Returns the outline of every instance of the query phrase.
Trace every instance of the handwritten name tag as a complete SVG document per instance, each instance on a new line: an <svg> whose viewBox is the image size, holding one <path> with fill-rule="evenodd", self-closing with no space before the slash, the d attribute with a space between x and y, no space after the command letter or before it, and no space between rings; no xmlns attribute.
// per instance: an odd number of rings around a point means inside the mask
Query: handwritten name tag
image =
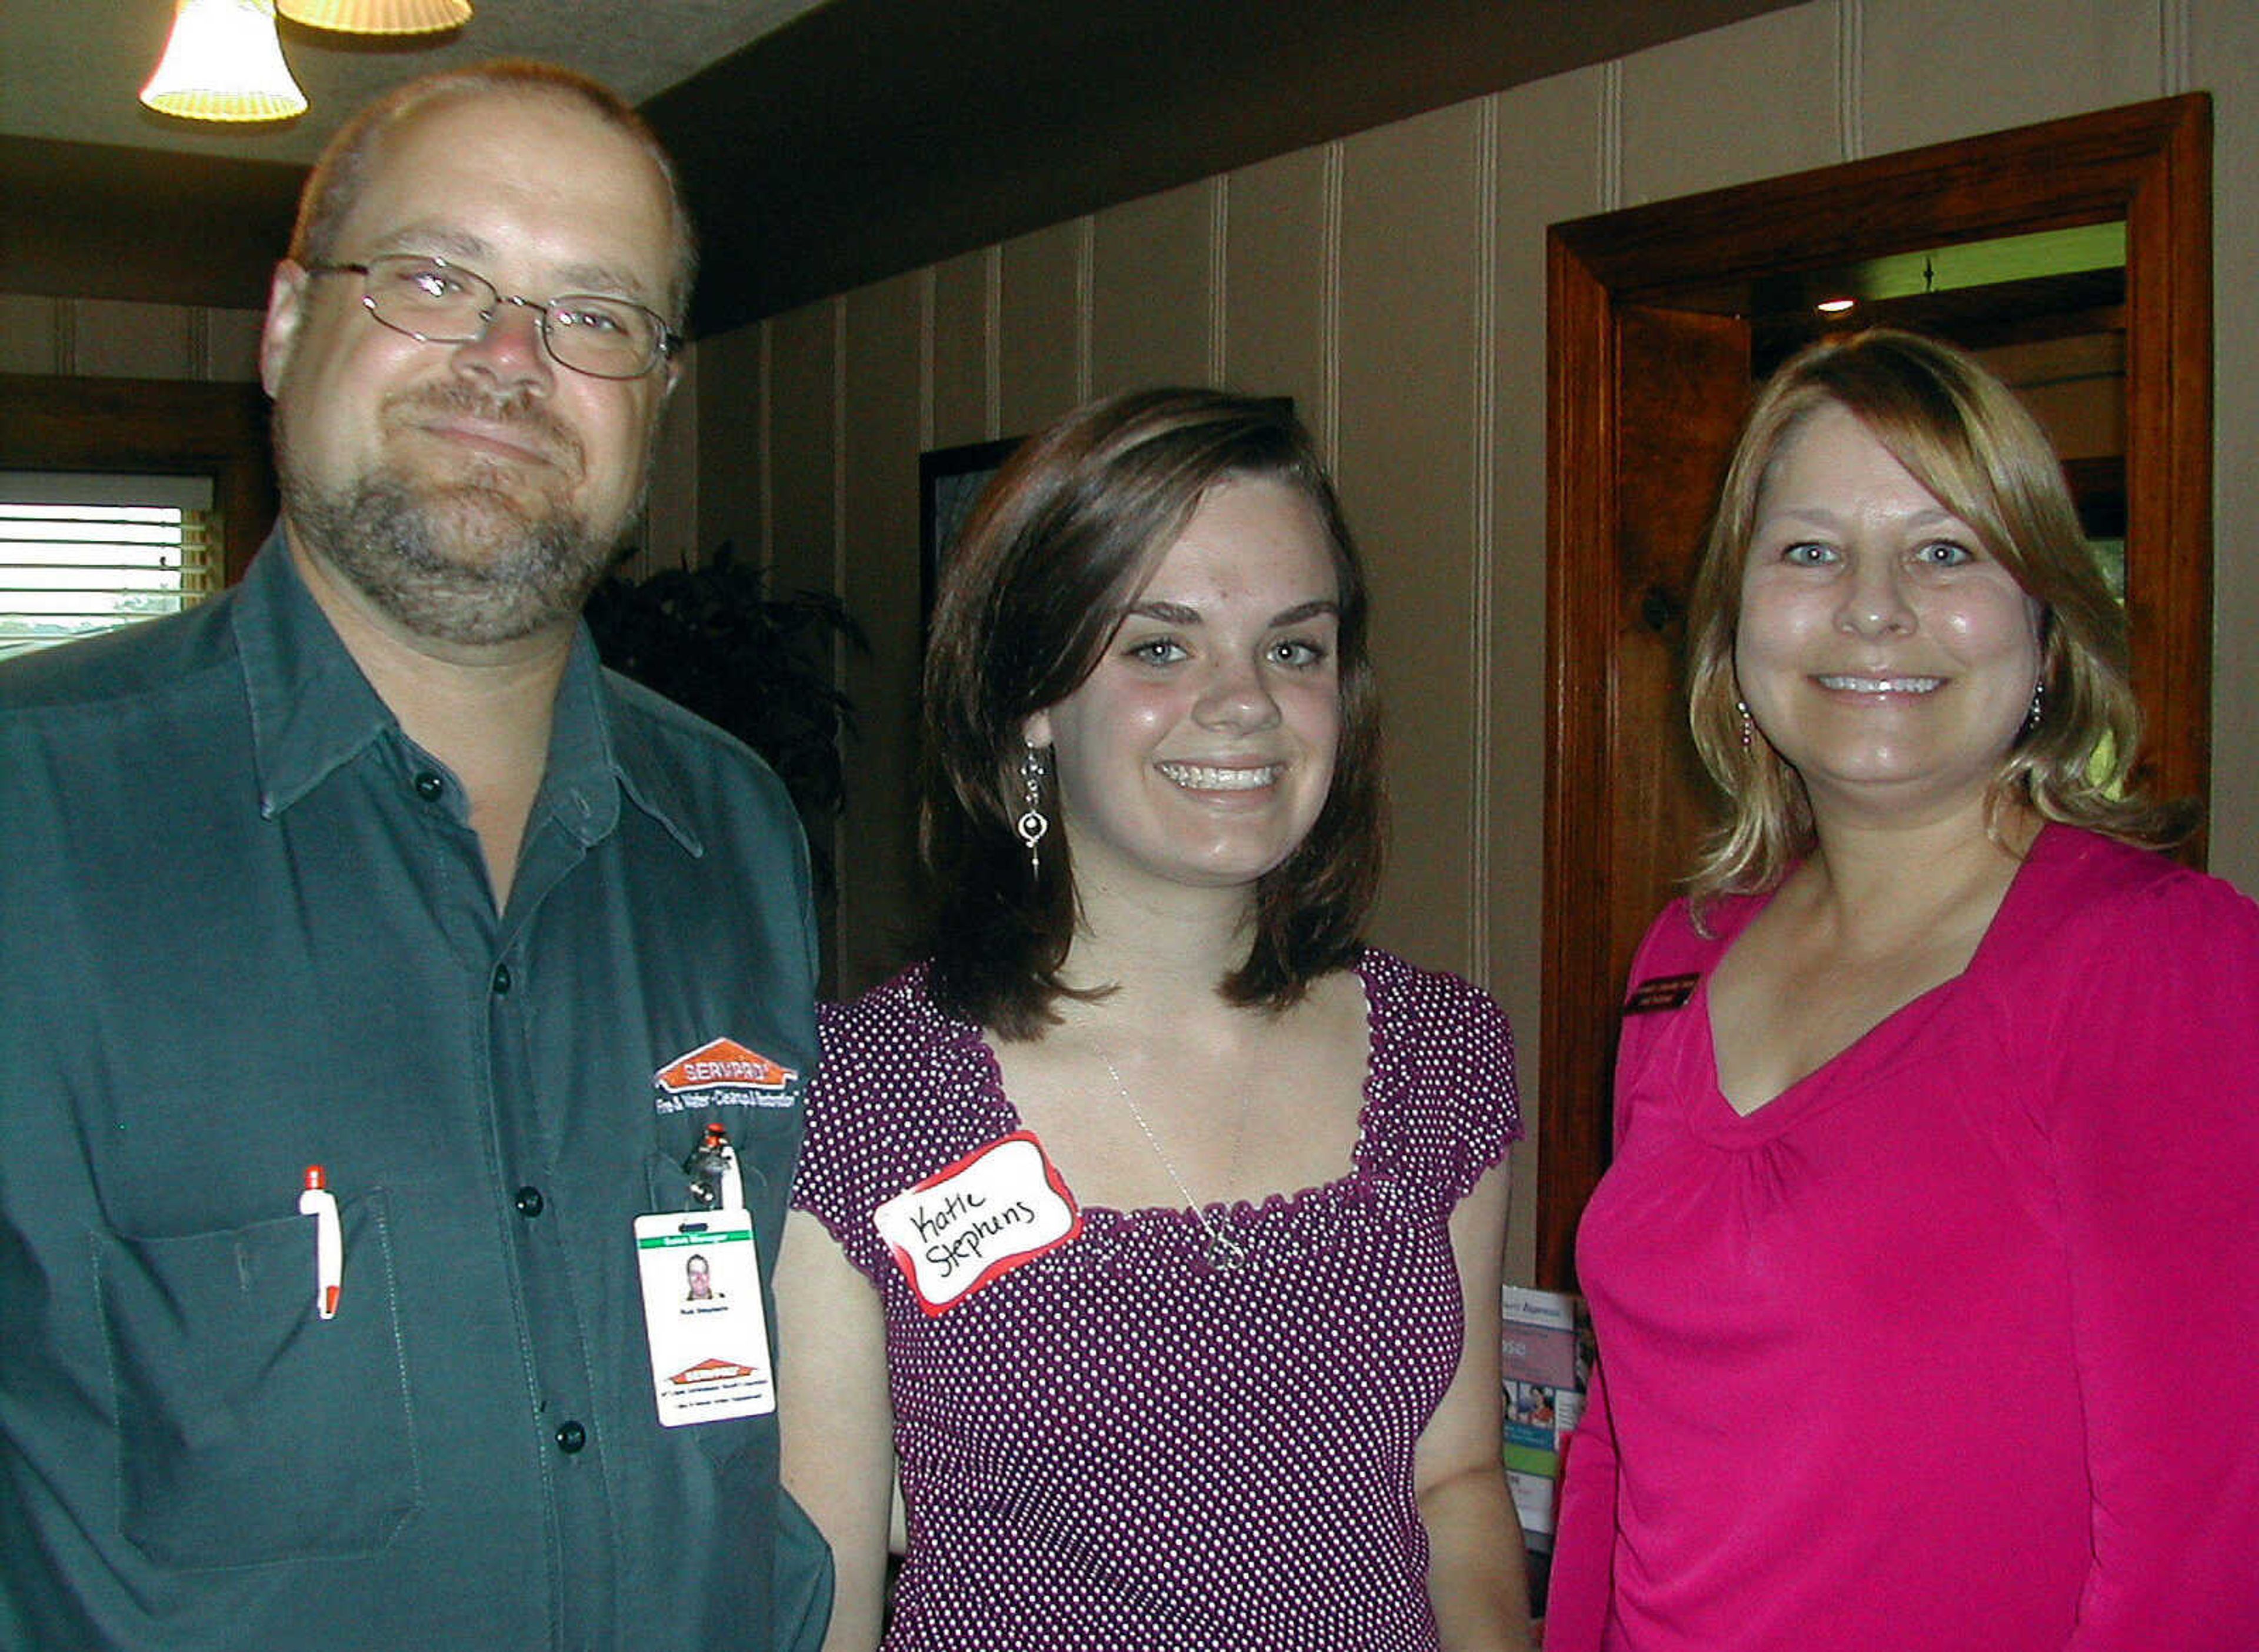
<svg viewBox="0 0 2259 1652"><path fill-rule="evenodd" d="M1033 1134L1023 1129L1003 1136L876 1207L873 1221L924 1313L934 1317L1008 1271L1074 1240L1082 1229L1079 1207Z"/></svg>

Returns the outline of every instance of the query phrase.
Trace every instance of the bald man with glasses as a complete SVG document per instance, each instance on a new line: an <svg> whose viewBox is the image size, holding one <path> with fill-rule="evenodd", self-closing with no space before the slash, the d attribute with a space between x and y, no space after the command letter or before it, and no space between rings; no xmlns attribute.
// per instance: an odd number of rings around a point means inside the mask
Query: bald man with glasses
<svg viewBox="0 0 2259 1652"><path fill-rule="evenodd" d="M260 367L273 404L282 519L239 587L195 611L0 667L0 1645L82 1649L812 1647L828 1613L829 1556L780 1488L767 1293L816 1045L807 851L782 787L741 744L599 667L579 612L640 512L694 272L694 240L669 160L638 116L606 89L547 66L502 62L415 82L354 119L315 169L271 293ZM709 1295L684 1300L691 1247L711 1271Z"/></svg>

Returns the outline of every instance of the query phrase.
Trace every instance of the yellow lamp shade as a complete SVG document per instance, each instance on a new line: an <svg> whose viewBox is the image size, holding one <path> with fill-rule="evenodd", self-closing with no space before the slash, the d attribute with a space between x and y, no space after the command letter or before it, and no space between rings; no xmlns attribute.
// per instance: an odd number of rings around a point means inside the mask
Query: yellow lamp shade
<svg viewBox="0 0 2259 1652"><path fill-rule="evenodd" d="M331 32L377 35L397 35L429 32L458 27L468 20L474 9L467 0L278 0L279 13L296 24Z"/></svg>
<svg viewBox="0 0 2259 1652"><path fill-rule="evenodd" d="M216 122L253 122L285 119L303 113L309 105L282 56L276 32L274 0L178 0L173 31L160 65L139 95L140 103L166 115Z"/></svg>

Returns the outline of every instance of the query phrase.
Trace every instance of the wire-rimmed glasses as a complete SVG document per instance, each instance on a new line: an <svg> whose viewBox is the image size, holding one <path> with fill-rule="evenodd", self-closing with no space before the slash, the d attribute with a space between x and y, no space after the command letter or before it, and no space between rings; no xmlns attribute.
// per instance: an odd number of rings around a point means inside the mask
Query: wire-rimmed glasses
<svg viewBox="0 0 2259 1652"><path fill-rule="evenodd" d="M564 294L545 302L502 294L489 280L470 269L433 255L388 254L356 263L329 263L306 266L309 275L353 274L363 278L362 304L376 321L417 341L446 344L469 343L483 337L502 304L533 310L544 346L557 364L581 374L611 381L643 377L680 348L683 339L654 311L627 300L599 295Z"/></svg>

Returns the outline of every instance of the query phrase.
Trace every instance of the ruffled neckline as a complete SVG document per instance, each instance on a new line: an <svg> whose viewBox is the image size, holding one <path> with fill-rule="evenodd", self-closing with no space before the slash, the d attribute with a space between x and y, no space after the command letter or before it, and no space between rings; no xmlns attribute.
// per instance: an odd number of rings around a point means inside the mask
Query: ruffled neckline
<svg viewBox="0 0 2259 1652"><path fill-rule="evenodd" d="M1397 1182L1380 1169L1377 1125L1396 1052L1381 1008L1386 994L1399 985L1408 966L1368 945L1350 966L1359 980L1365 1008L1367 1059L1357 1129L1348 1166L1336 1178L1300 1188L1271 1192L1258 1199L1211 1201L1200 1207L1147 1206L1127 1209L1081 1203L1084 1228L1079 1243L1051 1253L1037 1265L1065 1270L1187 1262L1198 1272L1230 1275L1265 1263L1324 1250L1371 1218L1372 1213L1393 1214L1403 1201ZM925 991L924 965L918 965L901 978L948 1044L979 1076L973 1104L993 1115L997 1135L1025 1128L1004 1086L997 1055L980 1028L940 1012ZM1238 1243L1244 1259L1235 1267L1218 1270L1210 1260L1210 1222Z"/></svg>

